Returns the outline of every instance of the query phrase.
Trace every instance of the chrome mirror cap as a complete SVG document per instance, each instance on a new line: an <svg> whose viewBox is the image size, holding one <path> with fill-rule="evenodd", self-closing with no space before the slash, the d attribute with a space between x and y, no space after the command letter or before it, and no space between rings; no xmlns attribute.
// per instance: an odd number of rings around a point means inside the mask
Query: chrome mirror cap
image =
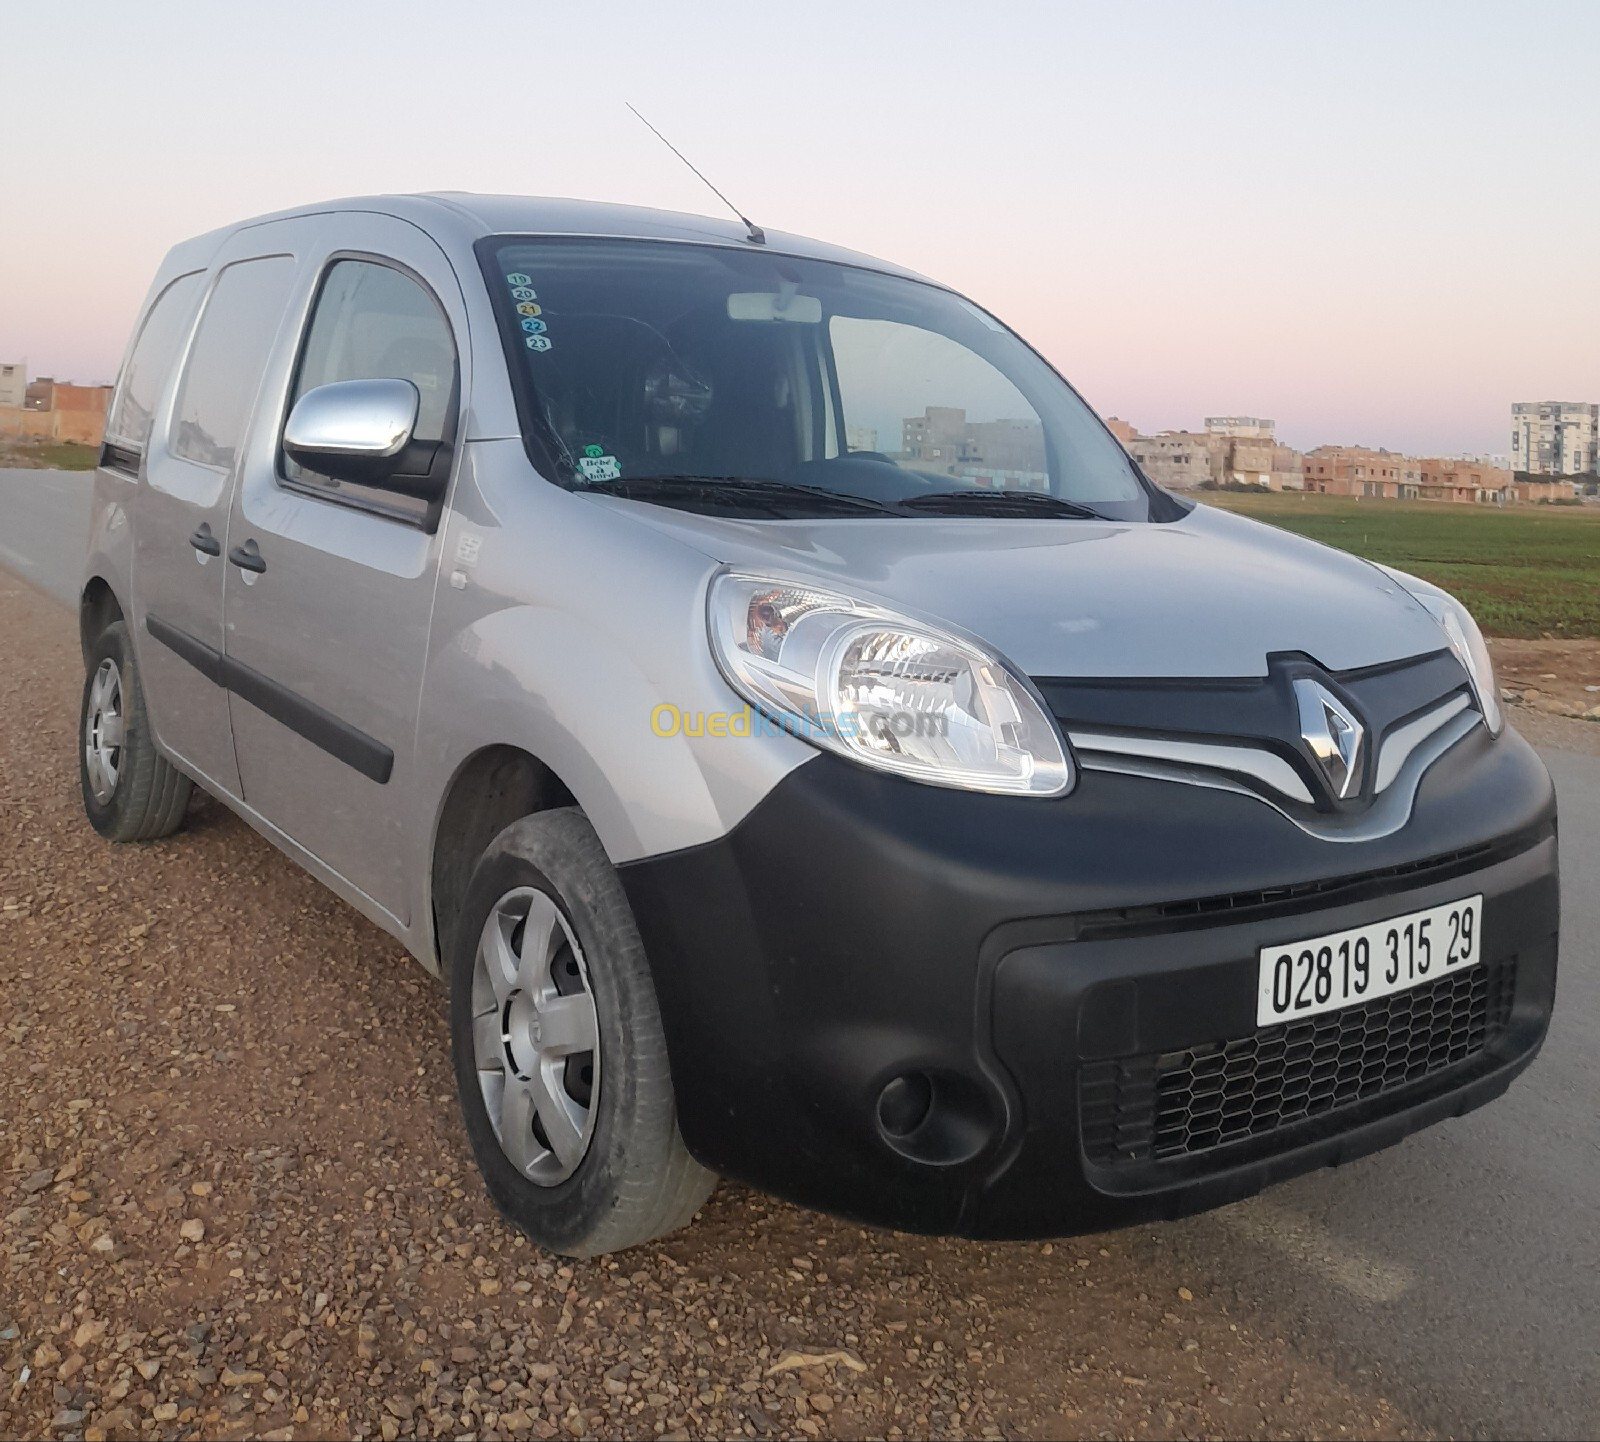
<svg viewBox="0 0 1600 1442"><path fill-rule="evenodd" d="M339 381L308 390L294 405L283 433L283 449L291 458L313 469L325 469L330 460L378 462L398 457L411 441L418 416L421 395L409 380L385 378Z"/></svg>

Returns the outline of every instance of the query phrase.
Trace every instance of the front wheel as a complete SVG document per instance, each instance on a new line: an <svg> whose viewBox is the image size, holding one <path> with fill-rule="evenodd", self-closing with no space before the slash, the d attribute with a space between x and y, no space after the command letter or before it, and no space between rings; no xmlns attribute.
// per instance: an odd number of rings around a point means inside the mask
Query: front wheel
<svg viewBox="0 0 1600 1442"><path fill-rule="evenodd" d="M82 800L90 823L102 837L119 842L153 839L169 835L182 825L193 783L156 750L145 709L141 686L126 625L121 619L105 627L90 649L82 700L79 753Z"/></svg>
<svg viewBox="0 0 1600 1442"><path fill-rule="evenodd" d="M688 1223L717 1180L690 1157L679 1133L660 1014L643 947L619 881L593 828L575 808L539 813L513 823L490 845L473 874L453 941L450 968L452 1046L459 1097L473 1151L496 1206L540 1246L569 1256L593 1256L634 1246Z"/></svg>

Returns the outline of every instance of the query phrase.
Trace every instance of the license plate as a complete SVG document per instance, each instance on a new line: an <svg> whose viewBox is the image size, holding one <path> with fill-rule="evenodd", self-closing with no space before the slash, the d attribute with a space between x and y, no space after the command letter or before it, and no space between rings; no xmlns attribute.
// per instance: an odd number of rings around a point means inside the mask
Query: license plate
<svg viewBox="0 0 1600 1442"><path fill-rule="evenodd" d="M1266 1025L1324 1013L1404 990L1476 964L1479 960L1482 896L1478 895L1368 925L1260 949L1259 958L1257 1024Z"/></svg>

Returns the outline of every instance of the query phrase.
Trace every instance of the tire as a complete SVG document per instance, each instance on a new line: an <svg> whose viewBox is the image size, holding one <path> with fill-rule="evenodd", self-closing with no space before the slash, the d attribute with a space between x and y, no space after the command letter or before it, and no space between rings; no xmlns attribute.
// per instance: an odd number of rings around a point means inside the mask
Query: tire
<svg viewBox="0 0 1600 1442"><path fill-rule="evenodd" d="M182 826L193 782L157 752L152 737L126 622L119 620L105 627L90 649L81 707L79 738L80 783L85 811L92 826L101 836L119 843L167 837Z"/></svg>
<svg viewBox="0 0 1600 1442"><path fill-rule="evenodd" d="M458 1093L470 1143L492 1199L506 1217L546 1250L572 1257L590 1257L631 1247L686 1225L709 1196L717 1179L692 1159L681 1139L660 1013L644 950L622 887L594 830L579 811L567 807L515 821L490 844L474 871L450 948L451 1034Z"/></svg>

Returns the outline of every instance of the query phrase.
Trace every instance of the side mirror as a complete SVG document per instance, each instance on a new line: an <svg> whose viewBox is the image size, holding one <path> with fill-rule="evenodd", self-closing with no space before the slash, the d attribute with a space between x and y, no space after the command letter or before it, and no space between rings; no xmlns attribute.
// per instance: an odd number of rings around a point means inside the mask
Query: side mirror
<svg viewBox="0 0 1600 1442"><path fill-rule="evenodd" d="M294 405L283 432L282 447L287 456L308 469L337 480L381 487L404 480L390 487L414 495L420 476L398 474L414 469L407 462L420 405L419 391L411 381L396 378L339 381L308 390Z"/></svg>

